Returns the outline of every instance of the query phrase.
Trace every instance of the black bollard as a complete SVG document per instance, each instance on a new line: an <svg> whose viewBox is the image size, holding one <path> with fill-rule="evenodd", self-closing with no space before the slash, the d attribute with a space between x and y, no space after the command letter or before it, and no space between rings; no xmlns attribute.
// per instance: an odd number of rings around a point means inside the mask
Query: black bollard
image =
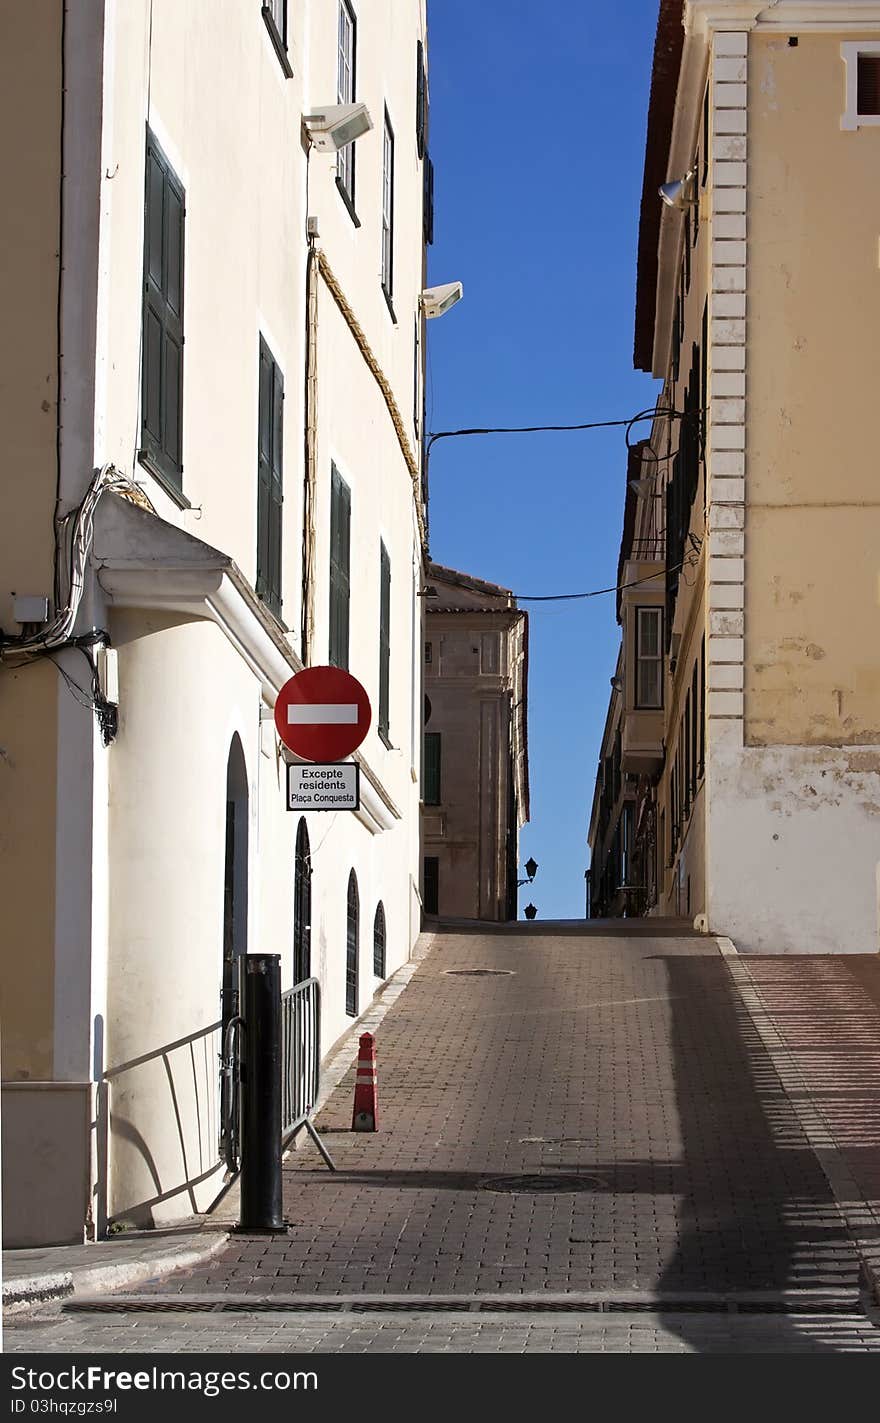
<svg viewBox="0 0 880 1423"><path fill-rule="evenodd" d="M282 1052L280 974L280 954L249 955L245 957L244 980L244 1028L243 1116L240 1219L239 1230L243 1232L280 1232L286 1229L282 1210L281 1130L281 1056Z"/></svg>

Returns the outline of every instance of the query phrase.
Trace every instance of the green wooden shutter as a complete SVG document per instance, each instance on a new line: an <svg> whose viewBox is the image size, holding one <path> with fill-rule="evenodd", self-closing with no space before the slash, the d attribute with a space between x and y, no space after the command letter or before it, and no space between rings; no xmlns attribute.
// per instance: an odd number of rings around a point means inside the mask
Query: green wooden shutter
<svg viewBox="0 0 880 1423"><path fill-rule="evenodd" d="M378 731L388 740L390 724L390 622L391 600L391 571L390 558L384 543L380 543L380 615L379 638L379 692Z"/></svg>
<svg viewBox="0 0 880 1423"><path fill-rule="evenodd" d="M261 337L259 351L258 449L257 550L256 593L279 619L282 605L281 588L283 477L283 377L265 341Z"/></svg>
<svg viewBox="0 0 880 1423"><path fill-rule="evenodd" d="M148 135L146 156L143 325L142 342L142 411L141 454L159 473L180 489L182 482L182 429L184 254L185 201L183 189L152 135Z"/></svg>
<svg viewBox="0 0 880 1423"><path fill-rule="evenodd" d="M427 90L424 60L424 45L420 39L417 43L416 76L416 131L417 151L420 159L424 157L427 131Z"/></svg>
<svg viewBox="0 0 880 1423"><path fill-rule="evenodd" d="M351 500L350 491L334 465L331 472L330 585L329 664L347 669L349 660L350 557L350 534Z"/></svg>
<svg viewBox="0 0 880 1423"><path fill-rule="evenodd" d="M431 159L426 156L424 164L423 183L423 238L426 245L433 245L434 237L434 168Z"/></svg>

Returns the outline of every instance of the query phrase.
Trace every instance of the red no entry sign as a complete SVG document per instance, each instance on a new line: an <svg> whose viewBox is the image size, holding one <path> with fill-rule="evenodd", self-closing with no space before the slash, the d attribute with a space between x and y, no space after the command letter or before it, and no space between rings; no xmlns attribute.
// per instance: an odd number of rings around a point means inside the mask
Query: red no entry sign
<svg viewBox="0 0 880 1423"><path fill-rule="evenodd" d="M275 707L275 725L281 741L301 758L312 761L331 762L340 760L351 754L365 739L371 722L371 707L366 691L359 681L346 671L332 666L307 668L293 677L279 691Z"/></svg>

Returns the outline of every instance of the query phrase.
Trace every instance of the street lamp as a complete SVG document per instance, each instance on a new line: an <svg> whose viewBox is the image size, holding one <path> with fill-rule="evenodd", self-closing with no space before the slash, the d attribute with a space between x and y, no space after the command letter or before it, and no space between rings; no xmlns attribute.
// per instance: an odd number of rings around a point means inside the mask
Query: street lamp
<svg viewBox="0 0 880 1423"><path fill-rule="evenodd" d="M538 869L538 864L531 856L525 863L526 877L517 880L517 888L524 884L532 882Z"/></svg>
<svg viewBox="0 0 880 1423"><path fill-rule="evenodd" d="M525 906L524 913L527 920L534 920L537 913L537 907L531 903Z"/></svg>

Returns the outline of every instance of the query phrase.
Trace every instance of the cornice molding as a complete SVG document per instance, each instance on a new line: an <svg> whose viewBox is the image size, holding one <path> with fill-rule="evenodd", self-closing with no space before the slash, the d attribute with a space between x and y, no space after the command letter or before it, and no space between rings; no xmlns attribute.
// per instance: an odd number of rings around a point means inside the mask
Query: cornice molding
<svg viewBox="0 0 880 1423"><path fill-rule="evenodd" d="M810 30L836 32L865 30L880 26L880 2L876 0L687 0L685 12L685 29L688 34L695 34L707 39L714 33L722 31L749 31L755 29L794 31Z"/></svg>

